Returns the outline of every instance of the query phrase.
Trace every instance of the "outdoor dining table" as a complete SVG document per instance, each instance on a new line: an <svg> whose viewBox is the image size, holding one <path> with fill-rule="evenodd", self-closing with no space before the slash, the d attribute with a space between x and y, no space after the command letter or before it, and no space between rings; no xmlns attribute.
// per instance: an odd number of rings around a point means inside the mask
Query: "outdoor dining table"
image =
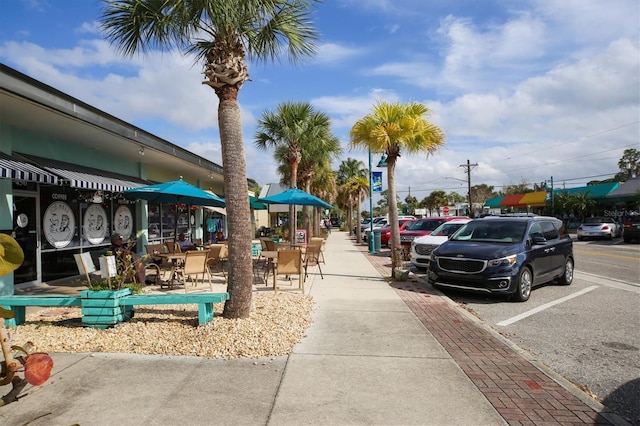
<svg viewBox="0 0 640 426"><path fill-rule="evenodd" d="M171 268L169 276L168 286L170 289L173 288L174 283L177 271L181 263L184 263L186 256L186 252L181 252L177 253L162 253L158 255L171 263Z"/></svg>

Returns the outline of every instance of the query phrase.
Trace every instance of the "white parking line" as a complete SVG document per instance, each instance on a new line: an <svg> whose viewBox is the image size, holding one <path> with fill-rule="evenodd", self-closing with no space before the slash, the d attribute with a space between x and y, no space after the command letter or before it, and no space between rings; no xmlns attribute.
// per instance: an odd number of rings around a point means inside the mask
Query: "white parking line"
<svg viewBox="0 0 640 426"><path fill-rule="evenodd" d="M506 326L528 317L544 310L555 305L562 303L569 300L587 293L599 287L597 286L591 286L586 288L571 295L566 296L556 300L542 305L518 315L508 319L500 322L495 325L499 326Z"/></svg>

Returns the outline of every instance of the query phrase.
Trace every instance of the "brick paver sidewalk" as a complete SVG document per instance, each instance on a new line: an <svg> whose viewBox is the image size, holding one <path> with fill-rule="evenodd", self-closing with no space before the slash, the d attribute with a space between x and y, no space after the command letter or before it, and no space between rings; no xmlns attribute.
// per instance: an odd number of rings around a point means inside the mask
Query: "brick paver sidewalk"
<svg viewBox="0 0 640 426"><path fill-rule="evenodd" d="M414 281L397 282L389 280L390 284L422 323L444 348L487 399L510 425L538 425L627 424L619 416L599 410L603 407L586 395L580 395L580 391L571 392L557 382L490 330L478 322L471 319L439 292L426 284ZM383 277L391 277L391 261L388 250L376 254L370 254L366 245L357 245Z"/></svg>

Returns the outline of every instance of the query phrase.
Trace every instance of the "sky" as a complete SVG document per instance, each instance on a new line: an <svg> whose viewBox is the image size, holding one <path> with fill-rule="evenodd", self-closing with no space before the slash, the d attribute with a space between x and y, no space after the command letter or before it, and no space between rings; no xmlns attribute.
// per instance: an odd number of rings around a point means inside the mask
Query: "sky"
<svg viewBox="0 0 640 426"><path fill-rule="evenodd" d="M331 118L331 131L341 142L343 153L333 164L336 170L343 159L354 158L368 166L368 152L349 148L349 131L357 120L371 113L376 102L423 102L430 110L429 120L444 131L447 143L435 154L403 154L396 166L396 189L401 200L410 195L421 200L437 189L467 195L466 161L471 164L471 185L488 184L498 191L508 185L540 183L553 177L555 187L580 187L590 181L610 178L619 171L618 162L626 148L640 149L640 3L636 0L328 0L319 4L311 17L320 35L315 56L299 66L285 60L274 63L248 63L250 79L239 92L248 175L262 185L279 181L272 153L255 148L256 121L283 102L307 102ZM97 24L103 4L97 0L0 0L0 62L222 166L217 113L218 100L212 89L202 83L202 65L178 52L149 51L145 56L123 57L106 41Z"/></svg>

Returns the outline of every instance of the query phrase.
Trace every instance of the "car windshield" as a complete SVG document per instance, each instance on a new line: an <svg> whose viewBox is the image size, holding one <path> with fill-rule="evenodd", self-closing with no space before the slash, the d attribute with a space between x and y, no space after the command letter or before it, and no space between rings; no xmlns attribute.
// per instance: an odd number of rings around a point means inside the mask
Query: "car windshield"
<svg viewBox="0 0 640 426"><path fill-rule="evenodd" d="M405 228L406 230L417 231L431 231L438 227L442 222L442 220L419 220L412 223Z"/></svg>
<svg viewBox="0 0 640 426"><path fill-rule="evenodd" d="M451 239L454 241L472 241L502 243L509 243L518 242L522 240L527 227L527 222L495 221L474 221L466 224L456 232Z"/></svg>
<svg viewBox="0 0 640 426"><path fill-rule="evenodd" d="M462 223L451 223L445 222L435 229L431 234L433 236L447 236L451 235L463 225Z"/></svg>

